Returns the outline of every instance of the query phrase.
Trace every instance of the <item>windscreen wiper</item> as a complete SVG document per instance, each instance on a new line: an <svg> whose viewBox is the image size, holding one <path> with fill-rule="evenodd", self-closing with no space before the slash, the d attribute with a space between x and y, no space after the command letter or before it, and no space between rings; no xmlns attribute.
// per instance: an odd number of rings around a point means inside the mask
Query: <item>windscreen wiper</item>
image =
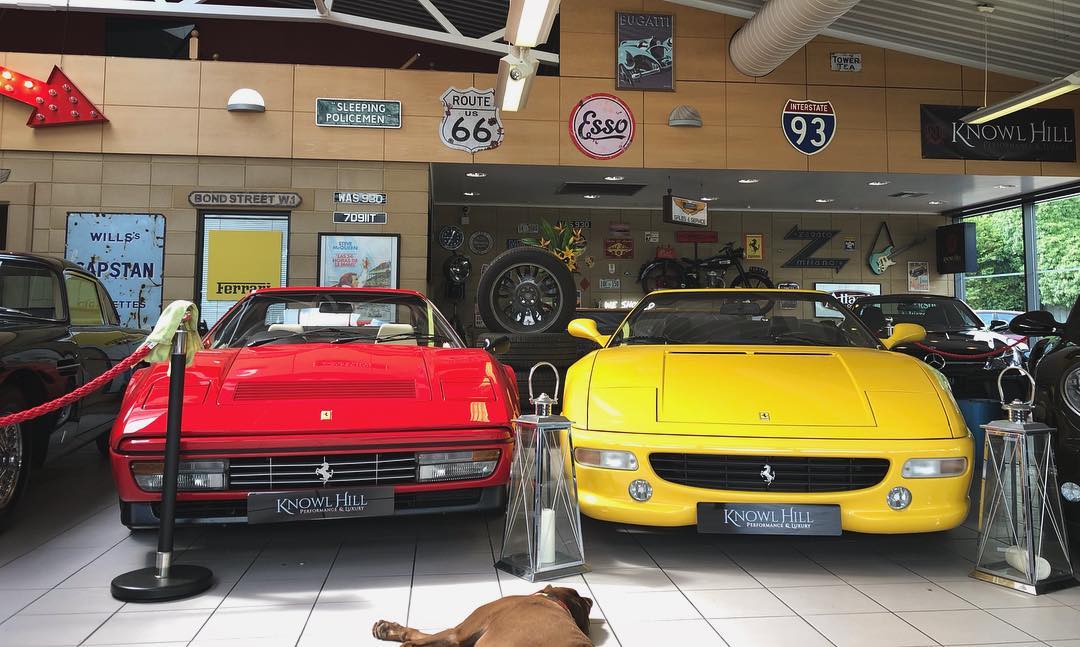
<svg viewBox="0 0 1080 647"><path fill-rule="evenodd" d="M656 342L667 344L681 344L686 342L670 338L666 336L658 335L634 335L621 340L622 343L643 342L643 343Z"/></svg>
<svg viewBox="0 0 1080 647"><path fill-rule="evenodd" d="M448 337L437 334L432 335L419 333L400 333L376 338L374 343L381 343L389 341L412 339L419 341L434 341L438 340L447 341L451 341Z"/></svg>
<svg viewBox="0 0 1080 647"><path fill-rule="evenodd" d="M328 331L338 329L337 327L324 327L310 330L289 333L281 336L258 339L252 341L245 344L246 347L255 347L286 339L297 337L302 337L310 334Z"/></svg>
<svg viewBox="0 0 1080 647"><path fill-rule="evenodd" d="M35 318L41 318L26 312L17 309L4 306L0 306L0 311L7 313L28 317Z"/></svg>

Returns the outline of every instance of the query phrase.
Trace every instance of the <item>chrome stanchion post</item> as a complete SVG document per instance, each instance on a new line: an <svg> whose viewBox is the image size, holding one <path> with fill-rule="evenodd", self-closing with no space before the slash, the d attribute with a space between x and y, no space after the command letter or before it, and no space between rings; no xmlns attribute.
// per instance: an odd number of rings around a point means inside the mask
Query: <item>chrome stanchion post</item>
<svg viewBox="0 0 1080 647"><path fill-rule="evenodd" d="M161 494L158 545L154 567L139 569L117 576L111 583L111 593L114 598L126 601L164 601L190 597L206 591L213 583L213 573L205 567L185 564L172 565L174 543L175 507L178 482L180 443L185 373L185 353L186 333L182 328L175 333L170 360L169 386L165 451Z"/></svg>

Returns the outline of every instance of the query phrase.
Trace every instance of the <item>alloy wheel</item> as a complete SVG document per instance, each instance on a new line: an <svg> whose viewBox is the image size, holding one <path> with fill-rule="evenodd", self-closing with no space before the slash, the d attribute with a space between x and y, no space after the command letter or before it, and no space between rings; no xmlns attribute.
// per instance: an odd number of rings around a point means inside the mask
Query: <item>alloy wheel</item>
<svg viewBox="0 0 1080 647"><path fill-rule="evenodd" d="M491 297L492 309L506 329L513 332L530 332L541 327L559 311L564 296L555 276L545 268L531 263L521 263L509 267L498 276Z"/></svg>
<svg viewBox="0 0 1080 647"><path fill-rule="evenodd" d="M7 507L14 498L23 468L23 440L20 425L16 424L0 428L0 509Z"/></svg>

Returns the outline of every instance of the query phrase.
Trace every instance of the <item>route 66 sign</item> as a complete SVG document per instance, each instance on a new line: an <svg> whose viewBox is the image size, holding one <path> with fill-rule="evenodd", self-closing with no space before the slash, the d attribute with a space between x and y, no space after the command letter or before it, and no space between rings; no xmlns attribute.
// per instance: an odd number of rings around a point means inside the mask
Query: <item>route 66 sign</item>
<svg viewBox="0 0 1080 647"><path fill-rule="evenodd" d="M808 100L788 100L782 114L782 127L786 138L792 146L806 155L813 155L825 149L831 142L836 130L836 114L830 101L821 102Z"/></svg>
<svg viewBox="0 0 1080 647"><path fill-rule="evenodd" d="M440 128L440 136L444 144L449 147L473 153L498 147L503 139L503 126L496 106L494 89L481 90L471 87L465 90L450 88L441 96L444 109L444 113Z"/></svg>

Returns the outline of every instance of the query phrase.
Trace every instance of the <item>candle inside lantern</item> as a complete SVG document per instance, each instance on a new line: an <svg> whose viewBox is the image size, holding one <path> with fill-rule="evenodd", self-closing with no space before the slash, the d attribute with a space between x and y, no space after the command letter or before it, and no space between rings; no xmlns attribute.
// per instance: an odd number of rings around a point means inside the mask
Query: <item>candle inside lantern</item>
<svg viewBox="0 0 1080 647"><path fill-rule="evenodd" d="M539 560L541 564L550 564L555 562L555 510L548 508L544 508L541 513L540 546L540 558Z"/></svg>

